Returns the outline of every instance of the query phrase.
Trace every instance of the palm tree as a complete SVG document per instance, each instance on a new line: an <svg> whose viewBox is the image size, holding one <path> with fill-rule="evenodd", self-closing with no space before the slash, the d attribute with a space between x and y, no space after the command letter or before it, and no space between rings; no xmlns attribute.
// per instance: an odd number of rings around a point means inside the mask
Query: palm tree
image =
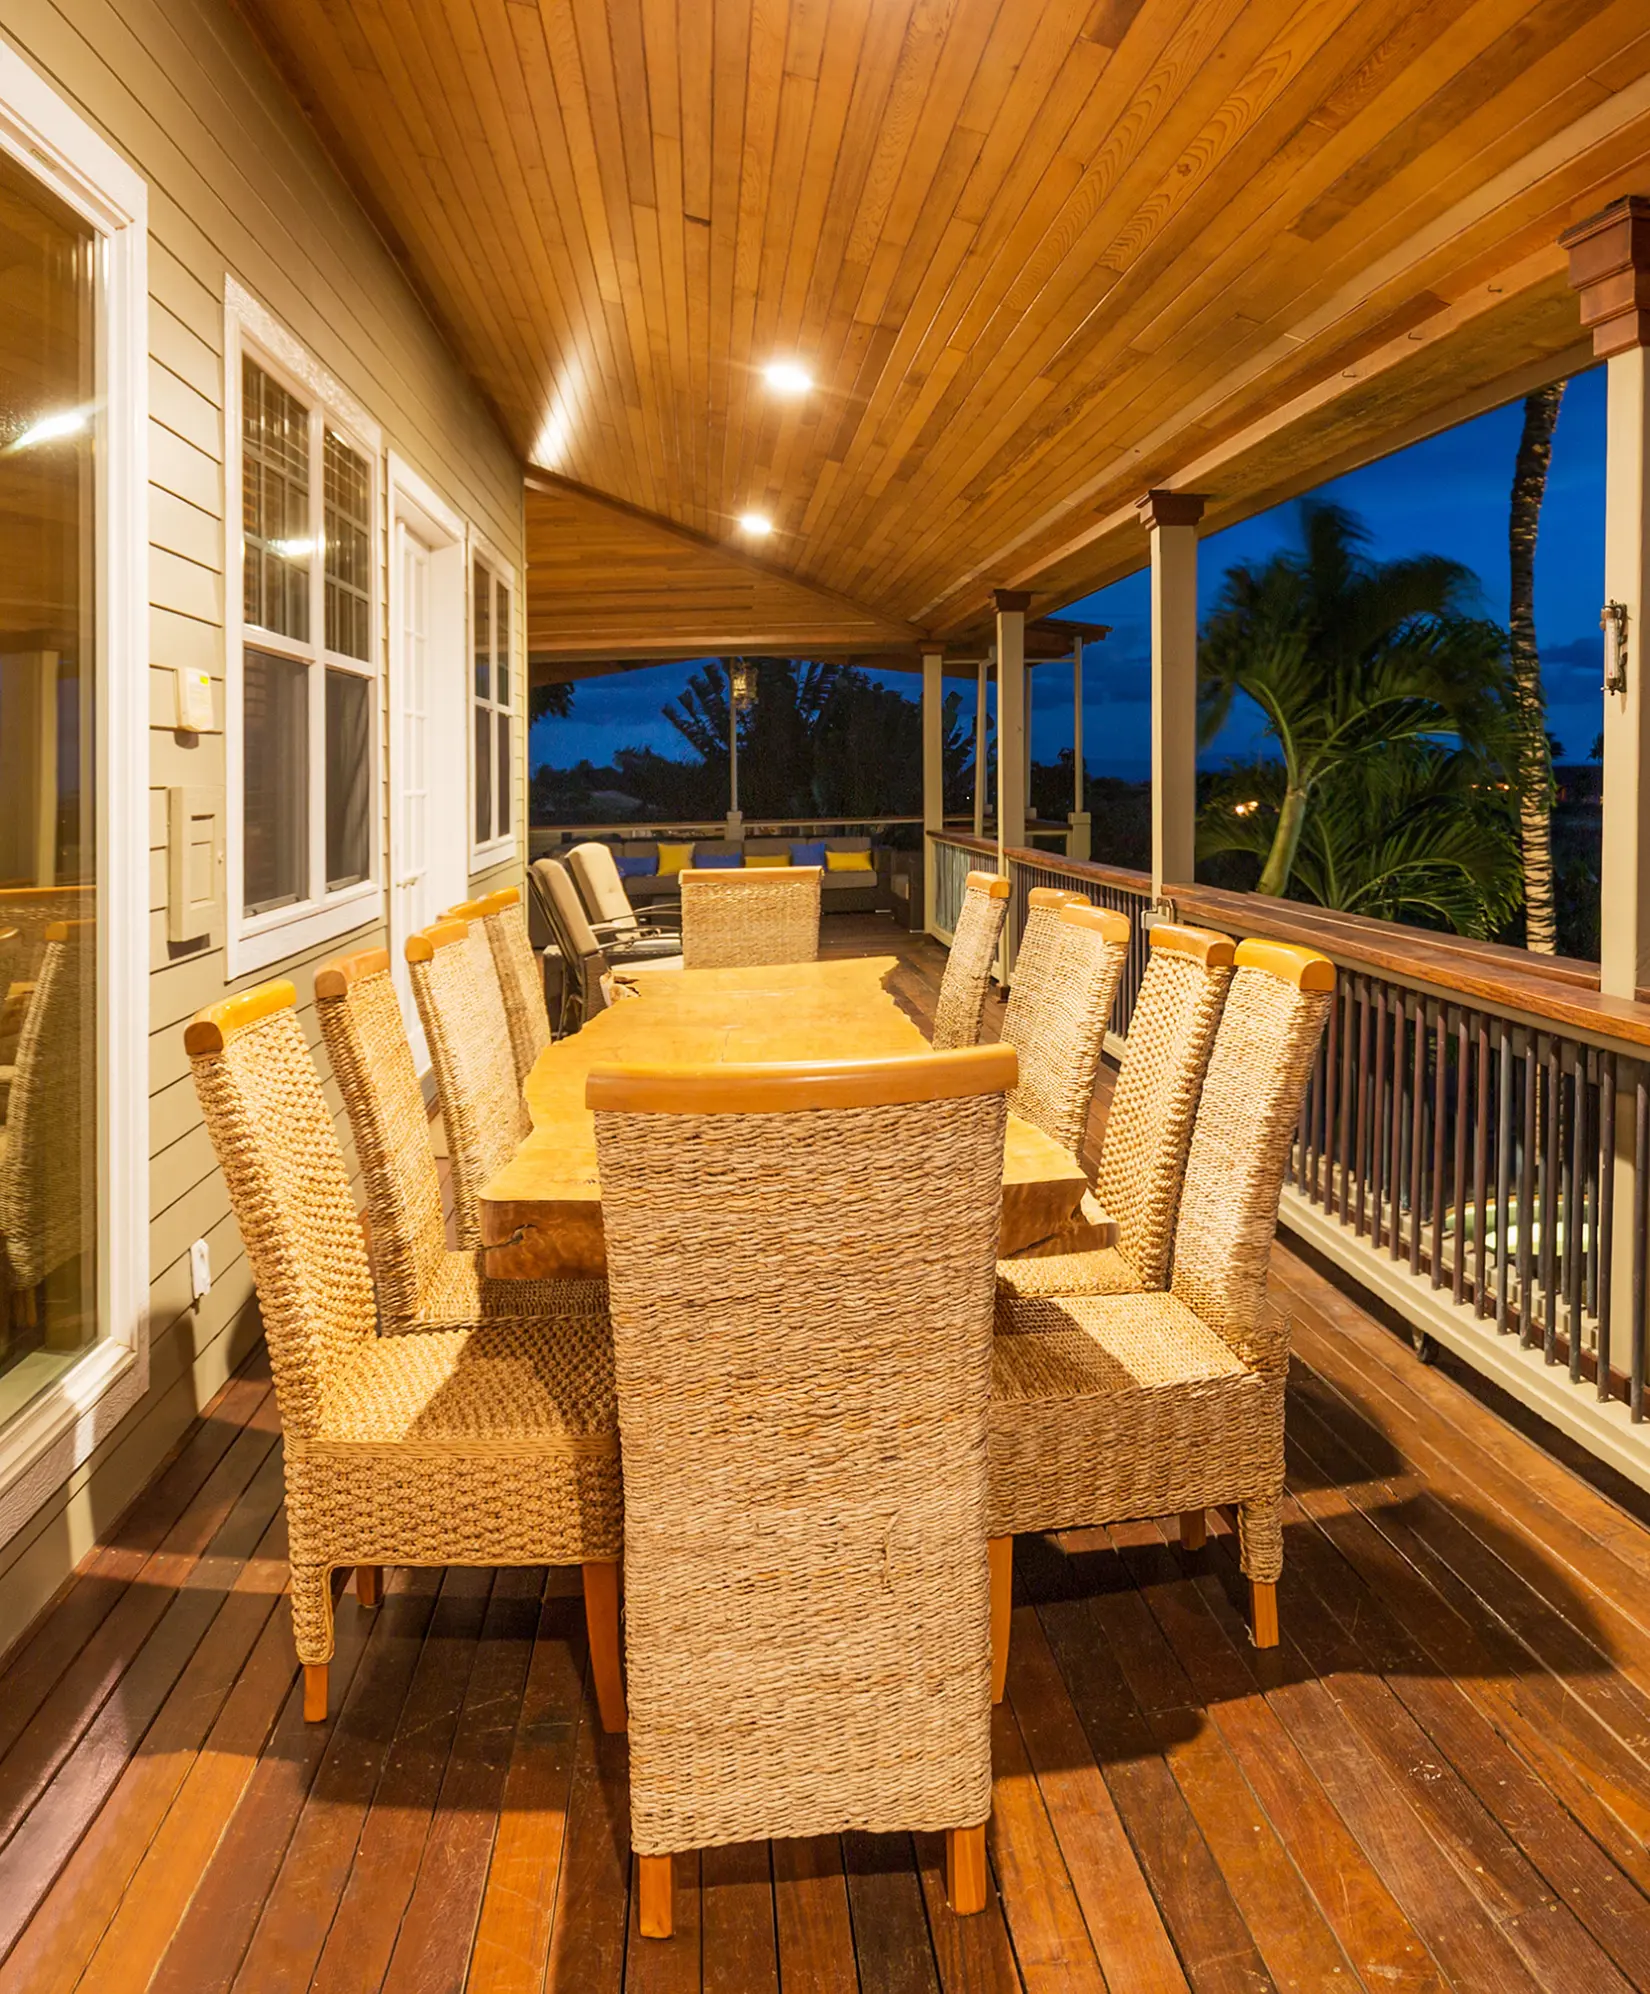
<svg viewBox="0 0 1650 1994"><path fill-rule="evenodd" d="M1535 952L1556 954L1557 930L1551 833L1553 778L1534 614L1534 559L1554 433L1565 385L1560 381L1535 390L1525 398L1523 427L1515 463L1509 517L1510 593L1509 623L1511 663L1516 690L1520 831L1523 859L1526 947Z"/></svg>
<svg viewBox="0 0 1650 1994"><path fill-rule="evenodd" d="M1395 744L1453 737L1464 750L1498 761L1505 750L1510 695L1503 633L1472 613L1477 579L1461 564L1433 554L1375 563L1364 554L1369 532L1348 510L1323 502L1304 502L1300 508L1301 547L1278 553L1258 568L1243 564L1231 568L1200 640L1200 737L1212 740L1241 692L1258 704L1282 756L1282 786L1257 892L1281 896L1288 888L1316 793L1329 777L1348 764L1388 753Z"/></svg>
<svg viewBox="0 0 1650 1994"><path fill-rule="evenodd" d="M1292 885L1319 904L1377 918L1492 938L1518 905L1521 873L1512 788L1482 756L1435 741L1410 738L1394 742L1384 751L1343 761L1319 781L1294 857ZM1272 847L1286 780L1281 764L1269 762L1227 771L1217 780L1200 816L1199 856L1228 851L1246 852L1263 861Z"/></svg>

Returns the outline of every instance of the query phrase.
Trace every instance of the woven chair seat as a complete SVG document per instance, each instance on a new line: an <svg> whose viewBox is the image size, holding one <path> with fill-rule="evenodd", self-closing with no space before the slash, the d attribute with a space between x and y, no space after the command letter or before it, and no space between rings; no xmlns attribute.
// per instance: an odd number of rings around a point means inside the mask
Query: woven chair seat
<svg viewBox="0 0 1650 1994"><path fill-rule="evenodd" d="M457 1248L443 1252L419 1300L413 1322L393 1325L422 1331L431 1328L468 1326L482 1319L512 1317L607 1316L606 1282L574 1280L498 1281L481 1276L474 1253Z"/></svg>
<svg viewBox="0 0 1650 1994"><path fill-rule="evenodd" d="M1021 1299L999 1295L994 1345L990 1437L990 1532L993 1537L1178 1513L1282 1490L1282 1375L1254 1368L1175 1296L1159 1294ZM1269 1555L1255 1577L1275 1579L1282 1560Z"/></svg>
<svg viewBox="0 0 1650 1994"><path fill-rule="evenodd" d="M1026 1299L1042 1297L1131 1295L1145 1291L1146 1284L1134 1264L1120 1248L1108 1246L1035 1254L998 1261L998 1295Z"/></svg>

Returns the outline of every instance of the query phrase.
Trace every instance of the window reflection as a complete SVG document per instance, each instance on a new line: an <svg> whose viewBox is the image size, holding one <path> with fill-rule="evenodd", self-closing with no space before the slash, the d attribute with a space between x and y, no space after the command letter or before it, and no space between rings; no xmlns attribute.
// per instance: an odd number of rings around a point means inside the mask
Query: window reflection
<svg viewBox="0 0 1650 1994"><path fill-rule="evenodd" d="M94 788L95 245L91 232L8 156L0 156L0 587L0 1422L59 1374L98 1336L96 1264L97 1108L95 799Z"/></svg>

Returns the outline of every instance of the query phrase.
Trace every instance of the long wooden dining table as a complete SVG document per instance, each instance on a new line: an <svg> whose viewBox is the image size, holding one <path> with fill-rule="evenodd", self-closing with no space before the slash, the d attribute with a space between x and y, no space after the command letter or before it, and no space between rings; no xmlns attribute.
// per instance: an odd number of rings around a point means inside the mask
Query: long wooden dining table
<svg viewBox="0 0 1650 1994"><path fill-rule="evenodd" d="M616 1064L685 1065L814 1061L908 1055L929 1050L927 1038L885 987L897 957L869 957L776 966L637 974L616 1001L577 1032L544 1048L523 1087L531 1126L512 1158L484 1188L479 1205L486 1273L497 1279L601 1278L607 1270L593 1116L585 1104L586 1078L593 1067ZM1047 1238L1075 1212L1087 1185L1080 1164L1043 1131L1010 1113L1005 1144L1001 1252L1010 1255Z"/></svg>

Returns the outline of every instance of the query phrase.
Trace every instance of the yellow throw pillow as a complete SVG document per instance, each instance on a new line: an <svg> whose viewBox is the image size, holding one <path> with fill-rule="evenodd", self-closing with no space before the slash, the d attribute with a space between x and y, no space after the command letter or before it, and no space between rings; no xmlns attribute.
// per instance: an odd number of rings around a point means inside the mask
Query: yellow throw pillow
<svg viewBox="0 0 1650 1994"><path fill-rule="evenodd" d="M764 869L783 868L789 865L788 854L783 853L771 854L756 854L747 852L744 856L744 866L748 869Z"/></svg>
<svg viewBox="0 0 1650 1994"><path fill-rule="evenodd" d="M833 872L875 872L872 854L868 851L837 851L828 849L826 854L827 870Z"/></svg>
<svg viewBox="0 0 1650 1994"><path fill-rule="evenodd" d="M692 866L695 846L691 843L661 843L657 846L659 858L658 871L659 876L675 875Z"/></svg>

